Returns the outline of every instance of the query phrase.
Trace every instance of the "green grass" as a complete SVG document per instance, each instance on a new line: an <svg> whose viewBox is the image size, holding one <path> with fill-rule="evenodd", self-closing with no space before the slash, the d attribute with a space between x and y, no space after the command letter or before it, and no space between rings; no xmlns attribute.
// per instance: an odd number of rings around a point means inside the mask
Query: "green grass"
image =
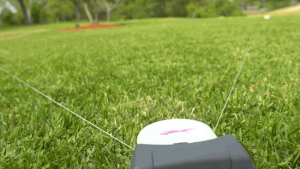
<svg viewBox="0 0 300 169"><path fill-rule="evenodd" d="M236 86L216 132L218 136L232 134L243 144L251 156L257 168L300 168L300 101L299 97L300 91L300 42L299 17L293 16L273 17L269 20L258 18L193 19L155 19L123 22L125 27L100 30L69 32L58 32L59 28L74 27L74 23L57 24L7 28L0 30L0 66L4 68L51 97L133 147L135 146L138 133L144 127L156 121L173 118L188 118L204 122L213 128L217 121L245 53L252 43L252 48L246 61ZM31 90L4 73L0 71L0 168L129 168L133 151ZM193 116L189 115L194 107Z"/></svg>

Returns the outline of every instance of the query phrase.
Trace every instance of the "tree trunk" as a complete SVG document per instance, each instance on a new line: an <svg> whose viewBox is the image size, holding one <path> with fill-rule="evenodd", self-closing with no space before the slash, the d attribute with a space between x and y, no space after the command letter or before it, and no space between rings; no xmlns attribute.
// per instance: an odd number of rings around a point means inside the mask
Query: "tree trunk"
<svg viewBox="0 0 300 169"><path fill-rule="evenodd" d="M76 0L72 0L74 5L76 15L77 19L77 20L81 20L81 16L80 11L78 5L78 1Z"/></svg>
<svg viewBox="0 0 300 169"><path fill-rule="evenodd" d="M2 19L2 15L0 13L0 26L4 25L3 24Z"/></svg>
<svg viewBox="0 0 300 169"><path fill-rule="evenodd" d="M163 15L164 17L167 16L166 5L166 0L162 0L163 10Z"/></svg>
<svg viewBox="0 0 300 169"><path fill-rule="evenodd" d="M98 24L98 13L97 0L94 0L94 13L95 11L94 16L94 23Z"/></svg>
<svg viewBox="0 0 300 169"><path fill-rule="evenodd" d="M107 21L110 21L110 15L111 11L109 7L108 9L107 7L106 12Z"/></svg>
<svg viewBox="0 0 300 169"><path fill-rule="evenodd" d="M24 20L25 24L31 24L31 23L28 17L25 5L23 1L24 0L18 0L18 2L19 2L24 16Z"/></svg>
<svg viewBox="0 0 300 169"><path fill-rule="evenodd" d="M87 16L91 24L92 22L93 24L93 19L91 14L88 8L87 1L86 0L82 1L84 2L84 8Z"/></svg>
<svg viewBox="0 0 300 169"><path fill-rule="evenodd" d="M29 22L32 23L31 15L31 11L30 7L27 7L27 13Z"/></svg>

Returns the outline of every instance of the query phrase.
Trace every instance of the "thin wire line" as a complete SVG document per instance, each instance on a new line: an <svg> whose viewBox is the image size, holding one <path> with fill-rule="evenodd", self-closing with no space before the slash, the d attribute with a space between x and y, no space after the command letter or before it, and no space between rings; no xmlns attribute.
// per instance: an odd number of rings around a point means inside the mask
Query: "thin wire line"
<svg viewBox="0 0 300 169"><path fill-rule="evenodd" d="M63 108L71 113L76 116L83 120L89 124L100 130L111 137L112 138L116 140L129 148L133 150L135 149L133 148L122 141L118 139L104 130L87 120L74 112L61 104L51 98L45 94L41 92L32 86L15 76L6 70L4 68L0 67L1 70L5 73L12 77L16 80L20 82L26 86L30 88L41 95L50 100L59 106Z"/></svg>
<svg viewBox="0 0 300 169"><path fill-rule="evenodd" d="M246 57L250 50L252 46L253 45L250 45L247 52L244 57L243 61L241 65L235 80L232 87L230 92L228 96L224 106L218 120L214 129L214 133L215 132L217 128L221 118L226 107L232 92L239 76L241 72L243 66L246 59Z"/></svg>

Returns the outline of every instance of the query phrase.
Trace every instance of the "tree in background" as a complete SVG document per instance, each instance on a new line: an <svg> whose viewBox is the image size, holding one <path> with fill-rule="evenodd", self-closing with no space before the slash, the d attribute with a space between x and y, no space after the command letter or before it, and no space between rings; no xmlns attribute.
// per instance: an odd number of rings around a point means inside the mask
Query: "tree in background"
<svg viewBox="0 0 300 169"><path fill-rule="evenodd" d="M235 1L221 0L216 0L215 5L217 12L218 10L218 15L221 16L239 16L243 15L242 11L239 7L237 3Z"/></svg>
<svg viewBox="0 0 300 169"><path fill-rule="evenodd" d="M152 8L154 12L152 15L152 17L166 17L168 16L167 11L167 5L166 0L152 0L151 3L150 11Z"/></svg>
<svg viewBox="0 0 300 169"><path fill-rule="evenodd" d="M81 18L81 14L79 8L78 0L72 0L74 7L75 12L76 14L77 20L81 21L79 20L83 19Z"/></svg>
<svg viewBox="0 0 300 169"><path fill-rule="evenodd" d="M83 0L84 5L84 9L87 16L91 24L92 22L93 24L93 18L90 11L88 7L88 0Z"/></svg>
<svg viewBox="0 0 300 169"><path fill-rule="evenodd" d="M27 9L24 3L24 0L18 0L19 3L23 13L24 19L25 24L31 24L31 20L29 18L27 11Z"/></svg>
<svg viewBox="0 0 300 169"><path fill-rule="evenodd" d="M36 1L32 2L30 9L32 23L47 23L48 21L47 15L48 3L46 0L42 0L40 1Z"/></svg>
<svg viewBox="0 0 300 169"><path fill-rule="evenodd" d="M167 8L166 3L167 0L160 0L161 4L160 6L161 10L160 9L161 12L157 15L164 17L168 16L167 12Z"/></svg>
<svg viewBox="0 0 300 169"><path fill-rule="evenodd" d="M130 9L129 7L129 10L131 11L128 11L132 19L133 18L139 19L143 18L147 18L154 17L154 12L153 8L157 5L154 4L156 3L151 0L147 1L148 0L136 0L129 2Z"/></svg>
<svg viewBox="0 0 300 169"><path fill-rule="evenodd" d="M114 18L125 19L134 19L132 18L139 19L143 18L160 17L165 17L169 16L168 13L168 1L162 0L123 0L121 4L118 7L112 14Z"/></svg>
<svg viewBox="0 0 300 169"><path fill-rule="evenodd" d="M189 3L186 7L187 12L189 17L193 16L201 18L204 17L208 17L227 16L240 16L244 15L237 1L230 0L232 1L224 0L204 0L200 1L193 1Z"/></svg>
<svg viewBox="0 0 300 169"><path fill-rule="evenodd" d="M2 13L6 8L10 13L14 14L18 12L15 6L10 3L9 1L1 0L0 1L0 25L1 27L3 23L2 18Z"/></svg>
<svg viewBox="0 0 300 169"><path fill-rule="evenodd" d="M98 6L97 0L94 0L94 16L95 20L94 18L94 23L98 24L99 20L98 22L98 18L99 12L98 8L97 4Z"/></svg>
<svg viewBox="0 0 300 169"><path fill-rule="evenodd" d="M167 0L166 5L168 16L175 17L186 17L188 14L186 6L191 2L192 3L195 1L190 2L192 1L184 0L170 0L172 1L168 1Z"/></svg>
<svg viewBox="0 0 300 169"><path fill-rule="evenodd" d="M289 6L291 5L291 0L266 0L266 7L268 7L270 9L277 9Z"/></svg>
<svg viewBox="0 0 300 169"><path fill-rule="evenodd" d="M3 0L0 0L0 26L4 25L3 24L2 17L2 11L4 10L5 4Z"/></svg>
<svg viewBox="0 0 300 169"><path fill-rule="evenodd" d="M201 18L212 17L216 17L218 16L218 12L216 8L216 3L214 1L210 0L205 0L207 1L193 1L186 5L187 15L189 17L196 17Z"/></svg>
<svg viewBox="0 0 300 169"><path fill-rule="evenodd" d="M100 4L104 6L106 11L106 20L109 21L111 20L111 13L116 7L120 5L120 0L100 0Z"/></svg>
<svg viewBox="0 0 300 169"><path fill-rule="evenodd" d="M23 1L26 5L26 11L28 18L31 23L33 22L34 23L32 20L32 9L33 5L35 5L46 1L44 0L23 0ZM42 8L44 8L44 6L39 6ZM44 11L46 10L40 9L42 12L42 10Z"/></svg>
<svg viewBox="0 0 300 169"><path fill-rule="evenodd" d="M299 0L71 0L0 0L0 2L8 2L16 6L17 10L22 11L15 14L2 9L2 13L0 16L0 21L2 17L3 23L8 25L26 23L24 24L35 23L42 23L64 21L87 19L92 23L98 23L99 19L113 20L134 19L148 18L165 17L192 17L192 16L200 18L206 17L229 16L239 16L243 15L243 11L250 7L261 8L265 8L269 10L273 10L279 8L286 7L299 4ZM86 15L81 15L81 12L85 12Z"/></svg>
<svg viewBox="0 0 300 169"><path fill-rule="evenodd" d="M31 14L31 6L33 2L33 0L25 0L23 1L26 5L26 7L25 7L28 18L28 19L30 22L31 23L32 23Z"/></svg>
<svg viewBox="0 0 300 169"><path fill-rule="evenodd" d="M74 13L74 9L73 2L69 0L46 0L46 4L45 5L47 9L47 15L49 19L49 21L54 21L58 22L63 21L68 21L72 20L76 17Z"/></svg>

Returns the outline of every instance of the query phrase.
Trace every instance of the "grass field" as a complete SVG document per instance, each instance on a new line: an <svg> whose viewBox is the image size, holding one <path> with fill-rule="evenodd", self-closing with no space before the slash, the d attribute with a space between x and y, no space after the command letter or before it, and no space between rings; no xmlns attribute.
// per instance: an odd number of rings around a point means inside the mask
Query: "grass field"
<svg viewBox="0 0 300 169"><path fill-rule="evenodd" d="M59 32L59 29L73 27L74 23L57 24L22 27L7 27L0 30L0 66L79 114L133 147L135 146L138 133L145 126L156 121L173 118L188 118L204 122L213 128L216 123L245 54L252 43L252 47L216 132L218 136L232 134L243 144L251 156L257 168L300 168L300 45L299 16L285 16L283 17L273 17L269 20L242 17L218 19L154 19L123 22L124 27L99 30L68 32ZM0 71L0 168L129 168L133 151L46 99L4 73ZM190 115L193 108L196 110Z"/></svg>

